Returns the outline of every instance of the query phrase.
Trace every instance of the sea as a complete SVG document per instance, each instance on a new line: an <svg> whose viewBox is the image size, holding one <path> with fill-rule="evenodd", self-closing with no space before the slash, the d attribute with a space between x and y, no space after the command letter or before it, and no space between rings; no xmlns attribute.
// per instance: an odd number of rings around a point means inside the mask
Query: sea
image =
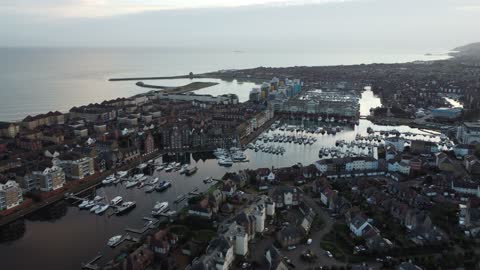
<svg viewBox="0 0 480 270"><path fill-rule="evenodd" d="M446 55L425 55L424 52L397 50L334 50L330 49L275 51L237 51L225 49L149 48L0 48L0 121L17 121L27 116L54 111L66 112L73 107L120 97L129 97L149 90L136 86L134 81L110 82L108 78L119 77L142 77L184 75L190 72L201 73L226 69L254 68L259 66L270 67L335 65L379 63L396 63L420 60L433 60L446 58ZM248 99L248 91L255 85L248 83L229 82L210 79L205 81L219 82L219 85L198 91L205 94L236 93L242 101ZM149 83L167 86L179 86L193 81L190 80L149 81Z"/></svg>
<svg viewBox="0 0 480 270"><path fill-rule="evenodd" d="M215 51L165 51L158 49L28 49L8 48L0 50L0 80L2 84L0 92L0 118L5 121L21 119L27 115L46 112L53 110L67 111L71 107L123 96L129 96L147 91L134 85L135 82L109 82L107 78L116 77L149 76L163 76L204 72L223 69L234 69L261 66L328 65L382 62L404 62L431 58L420 53L404 54L353 54L347 55L340 53L330 55L321 52L313 54L294 54ZM113 259L125 248L125 244L113 249L105 245L110 237L126 233L126 228L141 228L145 222L142 218L148 216L156 201L168 201L174 211L180 209L184 204L174 205L175 198L198 188L199 193L206 190L211 186L202 181L208 177L220 178L227 172L249 169L293 166L297 162L307 165L319 159L318 152L321 147L333 147L337 140L353 141L357 134L366 135L368 126L378 130L396 129L402 132L412 132L429 136L425 131L405 126L388 126L376 125L362 118L358 125L345 127L334 135L308 134L318 139L313 145L281 144L286 150L284 156L245 150L248 162L236 163L231 167L220 167L211 153L168 155L158 157L158 162L176 161L198 167L198 172L192 176L181 175L177 172L155 172L154 177L172 181L172 188L163 193L154 192L148 194L137 188L126 189L124 185L113 185L96 189L96 194L110 198L120 195L126 200L137 202L136 208L124 216L96 215L63 201L19 221L9 229L0 229L0 269L78 269L82 265L101 253L102 257L97 263L102 265ZM248 92L255 84L232 81L226 82L218 80L218 85L197 91L206 94L236 93L243 102L248 98ZM369 90L362 92L360 110L362 115L367 115L370 109L381 105L380 99ZM166 80L156 84L165 85L183 85L191 80ZM322 123L312 123L320 126L328 124Z"/></svg>

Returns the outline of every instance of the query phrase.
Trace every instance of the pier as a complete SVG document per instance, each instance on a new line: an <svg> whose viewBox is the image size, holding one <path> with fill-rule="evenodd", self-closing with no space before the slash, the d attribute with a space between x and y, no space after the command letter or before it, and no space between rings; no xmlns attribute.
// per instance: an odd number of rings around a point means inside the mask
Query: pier
<svg viewBox="0 0 480 270"><path fill-rule="evenodd" d="M130 228L126 228L125 231L134 233L139 234L143 234L147 231L151 229L155 228L160 221L159 219L148 217L143 217L143 220L150 221L151 221L151 223L139 229Z"/></svg>

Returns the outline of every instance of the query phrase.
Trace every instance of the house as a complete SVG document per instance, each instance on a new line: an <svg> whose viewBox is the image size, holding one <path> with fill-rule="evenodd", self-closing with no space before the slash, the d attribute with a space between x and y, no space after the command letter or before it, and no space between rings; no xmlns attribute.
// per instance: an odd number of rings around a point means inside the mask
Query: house
<svg viewBox="0 0 480 270"><path fill-rule="evenodd" d="M417 172L422 170L423 165L423 161L419 158L414 158L409 161L410 169L413 172Z"/></svg>
<svg viewBox="0 0 480 270"><path fill-rule="evenodd" d="M15 138L19 132L20 131L20 127L19 125L15 123L5 122L0 122L0 137L2 137Z"/></svg>
<svg viewBox="0 0 480 270"><path fill-rule="evenodd" d="M302 194L300 190L296 187L286 186L277 186L272 193L271 197L273 201L274 201L277 208L296 206L298 206L299 205L302 198Z"/></svg>
<svg viewBox="0 0 480 270"><path fill-rule="evenodd" d="M405 215L404 224L409 230L414 230L420 228L428 230L432 228L432 222L427 211L412 210L407 212L407 215Z"/></svg>
<svg viewBox="0 0 480 270"><path fill-rule="evenodd" d="M233 174L230 178L237 186L237 187L241 188L245 186L247 183L249 179L249 176L246 170L242 170L237 173Z"/></svg>
<svg viewBox="0 0 480 270"><path fill-rule="evenodd" d="M394 147L396 151L401 152L405 151L404 150L405 143L405 139L395 136L393 137L391 137L385 138L385 146L392 146Z"/></svg>
<svg viewBox="0 0 480 270"><path fill-rule="evenodd" d="M151 236L149 237L148 242L151 249L157 254L164 255L168 254L171 249L177 244L178 240L178 236L165 229L161 230L160 230Z"/></svg>
<svg viewBox="0 0 480 270"><path fill-rule="evenodd" d="M230 197L233 196L236 191L237 186L236 185L232 180L225 180L223 183L222 188L221 190L223 194L225 194L226 197Z"/></svg>
<svg viewBox="0 0 480 270"><path fill-rule="evenodd" d="M480 184L463 180L453 180L452 182L451 180L451 184L450 188L459 193L464 194L472 195L476 196L480 198Z"/></svg>
<svg viewBox="0 0 480 270"><path fill-rule="evenodd" d="M255 171L256 173L256 177L257 181L267 181L271 172L270 169L266 168L260 168Z"/></svg>
<svg viewBox="0 0 480 270"><path fill-rule="evenodd" d="M311 180L315 178L317 175L317 170L314 164L310 164L310 165L303 167L301 169L302 176L307 180Z"/></svg>
<svg viewBox="0 0 480 270"><path fill-rule="evenodd" d="M380 252L384 252L393 247L393 243L388 239L383 237L380 234L376 234L372 236L365 239L365 243L368 248L368 250Z"/></svg>
<svg viewBox="0 0 480 270"><path fill-rule="evenodd" d="M147 247L143 246L140 246L140 247L130 254L123 260L121 269L127 270L134 269L145 269L153 263L154 259L154 252Z"/></svg>
<svg viewBox="0 0 480 270"><path fill-rule="evenodd" d="M475 152L475 145L471 144L458 144L456 145L455 145L453 150L455 154L456 157L464 157L468 155L473 155Z"/></svg>
<svg viewBox="0 0 480 270"><path fill-rule="evenodd" d="M432 154L438 152L438 146L436 143L429 141L416 140L412 140L411 143L410 149L412 153L419 154Z"/></svg>
<svg viewBox="0 0 480 270"><path fill-rule="evenodd" d="M398 172L405 175L409 175L410 173L411 168L409 163L405 161L403 161L389 160L387 163L387 168L389 172Z"/></svg>
<svg viewBox="0 0 480 270"><path fill-rule="evenodd" d="M205 269L227 270L231 268L234 258L233 244L224 237L220 236L212 240L209 244L207 248L206 254L199 258L194 260L191 265L187 266L186 270L207 270Z"/></svg>
<svg viewBox="0 0 480 270"><path fill-rule="evenodd" d="M456 134L457 139L460 143L469 144L476 144L480 143L480 122L465 122L457 128L457 136Z"/></svg>
<svg viewBox="0 0 480 270"><path fill-rule="evenodd" d="M368 221L368 219L362 214L357 214L350 220L349 224L349 228L352 233L357 237L361 237L367 234L370 229L371 231L372 227Z"/></svg>
<svg viewBox="0 0 480 270"><path fill-rule="evenodd" d="M448 155L442 152L438 153L436 153L435 156L436 159L435 163L438 169L442 171L446 171L451 172L455 171L455 166L451 159L448 156Z"/></svg>
<svg viewBox="0 0 480 270"><path fill-rule="evenodd" d="M475 156L471 155L468 155L464 157L464 159L463 164L466 170L471 174L476 175L480 175L480 162Z"/></svg>
<svg viewBox="0 0 480 270"><path fill-rule="evenodd" d="M276 233L276 239L280 245L284 248L290 246L299 244L303 239L305 235L303 230L300 228L296 226L292 225L287 225L289 226L285 227Z"/></svg>
<svg viewBox="0 0 480 270"><path fill-rule="evenodd" d="M188 214L191 216L195 216L209 219L212 217L213 213L211 206L210 208L209 200L208 198L204 198L199 202L189 207Z"/></svg>
<svg viewBox="0 0 480 270"><path fill-rule="evenodd" d="M280 252L275 246L271 245L266 251L265 254L265 258L268 264L268 270L287 270L289 269L284 261L284 257Z"/></svg>
<svg viewBox="0 0 480 270"><path fill-rule="evenodd" d="M10 209L19 205L23 202L22 190L19 186L15 181L9 180L4 184L0 184L0 211Z"/></svg>

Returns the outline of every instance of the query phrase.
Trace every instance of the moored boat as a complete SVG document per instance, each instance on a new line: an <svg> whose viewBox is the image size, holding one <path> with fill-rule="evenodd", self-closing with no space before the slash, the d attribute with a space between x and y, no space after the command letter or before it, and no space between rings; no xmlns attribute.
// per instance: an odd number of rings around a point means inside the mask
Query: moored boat
<svg viewBox="0 0 480 270"><path fill-rule="evenodd" d="M117 246L120 242L122 238L122 235L117 235L112 237L108 240L107 244L109 247L113 247Z"/></svg>

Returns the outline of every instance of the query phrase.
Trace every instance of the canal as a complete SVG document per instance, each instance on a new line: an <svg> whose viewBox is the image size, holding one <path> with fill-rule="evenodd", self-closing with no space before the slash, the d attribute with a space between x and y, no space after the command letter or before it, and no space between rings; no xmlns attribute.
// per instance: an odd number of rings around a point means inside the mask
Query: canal
<svg viewBox="0 0 480 270"><path fill-rule="evenodd" d="M208 189L209 184L203 184L203 179L211 176L218 179L226 173L248 168L252 169L264 167L280 167L291 166L299 162L306 165L318 160L318 150L324 146L334 146L336 140L343 140L350 141L355 139L356 134L366 135L368 126L378 130L395 129L402 132L426 133L417 129L404 126L387 126L375 125L367 120L361 120L357 126L346 127L335 135L307 134L318 138L313 145L301 145L290 143L282 143L287 152L282 156L248 150L244 151L249 161L235 164L230 168L220 167L212 155L204 154L190 154L175 156L160 157L159 162L163 159L177 159L198 167L198 172L192 176L181 175L177 172L155 172L154 176L164 180L172 180L172 187L165 192L145 193L143 189L136 188L126 189L124 185L118 184L97 189L96 193L111 199L116 196L120 196L129 201L136 201L137 207L124 216L95 215L85 210L81 210L64 201L45 209L26 219L19 221L16 227L14 240L6 241L8 233L2 232L3 241L0 245L0 260L2 269L79 269L81 264L88 261L100 253L104 255L99 264L103 264L110 260L123 248L123 244L114 249L109 248L106 244L109 238L115 235L124 234L127 227L138 228L142 227L144 223L142 217L149 216L152 208L156 201L168 201L174 210L182 206L173 203L177 196L187 193L198 187L200 192ZM368 114L370 108L380 106L380 99L368 90L362 93L361 104L361 115ZM243 100L246 95L243 93L239 95ZM202 93L209 93L206 89Z"/></svg>

